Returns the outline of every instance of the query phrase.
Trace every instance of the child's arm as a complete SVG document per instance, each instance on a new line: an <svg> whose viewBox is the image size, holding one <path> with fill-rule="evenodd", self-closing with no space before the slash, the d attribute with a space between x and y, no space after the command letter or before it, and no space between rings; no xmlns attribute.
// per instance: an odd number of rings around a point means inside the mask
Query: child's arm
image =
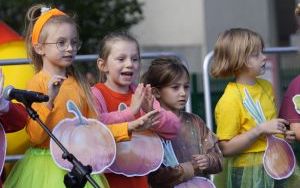
<svg viewBox="0 0 300 188"><path fill-rule="evenodd" d="M275 119L268 121L261 124L244 133L236 135L236 136L229 140L224 140L219 143L219 145L221 149L224 156L230 156L234 155L239 154L244 150L250 147L261 135L274 134L283 134L286 130L286 126L284 126L288 123L286 120L282 119Z"/></svg>
<svg viewBox="0 0 300 188"><path fill-rule="evenodd" d="M158 111L159 111L159 116L160 116L159 120L159 124L158 124L150 129L152 130L158 134L160 136L166 139L170 139L175 137L179 129L180 125L180 120L173 112L165 110L166 109L161 108L160 103L156 100L154 98L154 101L153 108Z"/></svg>
<svg viewBox="0 0 300 188"><path fill-rule="evenodd" d="M2 113L1 113L0 117L0 121L2 124L4 128L7 133L14 132L23 129L27 123L28 117L27 113L23 105L22 105L18 103L12 103L8 101L7 102L7 111L2 111L4 109L1 109ZM1 101L0 103L3 104Z"/></svg>
<svg viewBox="0 0 300 188"><path fill-rule="evenodd" d="M156 171L149 174L148 177L150 184L152 188L173 188L174 186L186 181L190 179L194 176L194 172L193 167L190 162L186 162L188 163L181 163L178 165L174 167L167 167L163 166L161 167Z"/></svg>
<svg viewBox="0 0 300 188"><path fill-rule="evenodd" d="M48 91L49 101L44 103L34 103L32 104L32 108L37 111L38 114L41 121L45 123L46 126L51 130L54 128L49 126L48 121L50 121L52 117L53 108L57 108L59 107L54 107L54 101L59 91L61 85L64 79L63 77L57 76L53 76L48 83L42 83L45 81L40 78L35 77L32 81L28 83L28 87L27 88L28 90L40 92L45 93ZM48 135L40 125L34 120L30 118L26 126L26 130L30 138L31 143L35 146L36 145L40 145L44 143L49 137ZM49 88L44 88L47 87Z"/></svg>
<svg viewBox="0 0 300 188"><path fill-rule="evenodd" d="M126 108L125 110L121 111L108 112L106 104L103 96L100 91L96 87L92 87L91 89L95 100L95 105L99 119L102 122L108 124L113 124L115 123L132 121L136 118L135 117L133 113L130 108Z"/></svg>
<svg viewBox="0 0 300 188"><path fill-rule="evenodd" d="M158 123L158 119L157 116L158 112L155 110L154 110L150 112L133 121L129 122L114 124L107 125L110 130L112 133L116 142L127 141L131 139L132 132L137 131L142 131Z"/></svg>
<svg viewBox="0 0 300 188"><path fill-rule="evenodd" d="M193 155L193 162L198 160L198 164L194 165L199 167L195 169L196 173L200 175L204 175L215 174L222 171L223 160L223 156L221 151L218 145L218 140L214 133L209 130L206 126L203 120L197 116L196 117L196 121L194 121L199 127L202 133L201 132L202 135L199 134L199 140L201 141L202 151L202 155Z"/></svg>
<svg viewBox="0 0 300 188"><path fill-rule="evenodd" d="M3 90L4 82L4 76L2 72L2 70L0 67L0 122L2 123L3 127L6 132L13 132L23 129L27 121L27 114L24 107L20 104L16 103L12 103L4 98L2 94Z"/></svg>

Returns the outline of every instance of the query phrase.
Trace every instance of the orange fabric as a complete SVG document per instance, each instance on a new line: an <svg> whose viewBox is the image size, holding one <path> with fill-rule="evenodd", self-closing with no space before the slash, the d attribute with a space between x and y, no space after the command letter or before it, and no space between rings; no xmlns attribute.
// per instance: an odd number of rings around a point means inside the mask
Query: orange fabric
<svg viewBox="0 0 300 188"><path fill-rule="evenodd" d="M67 118L72 118L75 116L68 112L66 105L68 100L73 100L80 110L85 117L91 118L95 118L95 114L90 110L89 110L87 102L86 103L84 92L77 83L73 77L69 76L63 83L57 96L54 102L54 108L50 111L44 103L33 103L32 108L36 110L40 118L51 131L57 124L60 120ZM38 123L31 119L30 119L26 126L26 130L29 136L31 144L36 147L49 148L49 138L47 134L41 127ZM47 72L41 71L35 75L29 83L27 88L28 90L40 92L46 94L48 93L48 81L50 80L50 76Z"/></svg>
<svg viewBox="0 0 300 188"><path fill-rule="evenodd" d="M80 110L83 116L90 118L94 118L96 117L95 113L89 110L87 102L86 103L84 92L77 83L73 77L69 76L63 83L57 96L54 102L54 108L50 111L44 103L33 103L32 107L37 111L40 118L45 124L51 130L56 126L58 122L66 118L72 118L75 116L68 112L66 106L67 100L73 100ZM34 120L30 119L26 126L26 130L29 136L31 144L36 147L49 148L49 138L46 132ZM27 89L33 91L41 92L42 93L47 94L48 92L47 86L50 79L50 75L47 72L41 71L35 75L29 83ZM130 139L130 135L128 135L128 122L124 123L120 123L107 126L111 131L116 141L125 141Z"/></svg>
<svg viewBox="0 0 300 188"><path fill-rule="evenodd" d="M35 23L33 28L32 35L32 43L33 45L38 43L39 36L42 29L44 25L51 17L56 16L63 15L67 15L61 11L57 9L52 9L46 12L41 14L41 15Z"/></svg>
<svg viewBox="0 0 300 188"><path fill-rule="evenodd" d="M14 41L18 41L22 40L22 37L17 33L13 30L6 24L2 21L0 21L0 34L1 32L0 39L0 44L2 44Z"/></svg>
<svg viewBox="0 0 300 188"><path fill-rule="evenodd" d="M150 187L148 185L147 176L133 177L128 177L121 175L110 173L105 174L110 186L110 188L146 188ZM130 92L126 94L122 94L115 92L103 84L101 83L94 85L99 89L100 89L103 96L106 102L107 108L109 112L118 110L118 107L121 102L127 104L125 105L130 106L132 94L133 94L133 91L128 91Z"/></svg>
<svg viewBox="0 0 300 188"><path fill-rule="evenodd" d="M126 141L130 140L131 136L131 135L128 134L128 123L126 122L122 123L118 123L118 124L107 125L107 126L110 130L111 131L114 138L116 142Z"/></svg>
<svg viewBox="0 0 300 188"><path fill-rule="evenodd" d="M130 106L131 101L131 97L133 93L132 91L126 94L121 94L114 91L109 88L103 84L101 83L97 84L94 86L99 89L101 92L105 100L107 107L108 112L117 111L118 111L118 107L121 102L127 104L125 105Z"/></svg>

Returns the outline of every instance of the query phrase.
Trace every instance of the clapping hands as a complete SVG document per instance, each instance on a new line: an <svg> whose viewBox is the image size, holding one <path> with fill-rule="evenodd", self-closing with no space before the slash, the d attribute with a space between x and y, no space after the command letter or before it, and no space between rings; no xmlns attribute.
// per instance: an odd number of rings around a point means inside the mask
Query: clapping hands
<svg viewBox="0 0 300 188"><path fill-rule="evenodd" d="M134 94L132 96L130 107L133 114L137 114L141 108L145 113L147 113L153 110L153 106L154 98L150 84L147 84L145 87L143 83L139 83L137 87Z"/></svg>

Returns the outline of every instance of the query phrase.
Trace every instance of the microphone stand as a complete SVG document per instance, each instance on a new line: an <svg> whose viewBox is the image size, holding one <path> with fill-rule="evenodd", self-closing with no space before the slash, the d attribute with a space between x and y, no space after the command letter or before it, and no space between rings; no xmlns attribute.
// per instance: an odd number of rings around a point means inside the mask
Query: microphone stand
<svg viewBox="0 0 300 188"><path fill-rule="evenodd" d="M64 179L64 183L67 188L83 188L88 180L93 187L96 188L100 188L100 187L90 175L92 171L92 167L90 165L84 166L74 155L69 152L68 151L62 144L52 133L46 125L40 120L39 116L35 110L31 107L32 101L22 100L23 104L25 104L27 113L28 113L31 118L39 123L41 127L45 130L49 137L54 140L54 141L60 148L63 152L62 158L68 160L73 166L72 170L65 175Z"/></svg>

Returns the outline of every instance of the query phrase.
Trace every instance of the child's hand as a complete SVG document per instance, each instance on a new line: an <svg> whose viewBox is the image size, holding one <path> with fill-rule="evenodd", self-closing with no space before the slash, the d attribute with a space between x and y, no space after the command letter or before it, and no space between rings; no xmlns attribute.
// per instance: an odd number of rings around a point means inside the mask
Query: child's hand
<svg viewBox="0 0 300 188"><path fill-rule="evenodd" d="M53 107L53 103L59 91L60 87L62 84L62 82L67 78L62 76L56 75L54 75L50 80L48 83L48 92L49 100L46 104L49 109L52 109Z"/></svg>
<svg viewBox="0 0 300 188"><path fill-rule="evenodd" d="M192 164L194 168L195 171L200 170L202 171L207 169L209 166L209 160L207 156L205 155L192 155Z"/></svg>
<svg viewBox="0 0 300 188"><path fill-rule="evenodd" d="M283 119L273 119L269 121L267 121L259 125L258 126L259 130L260 128L261 133L266 134L284 134L286 130L286 126L288 123L289 122Z"/></svg>
<svg viewBox="0 0 300 188"><path fill-rule="evenodd" d="M284 134L285 140L290 143L293 143L295 141L296 137L295 132L291 130L287 130Z"/></svg>
<svg viewBox="0 0 300 188"><path fill-rule="evenodd" d="M145 87L145 95L144 99L142 103L142 110L146 113L147 113L153 110L154 97L152 93L151 85L149 84L148 83Z"/></svg>
<svg viewBox="0 0 300 188"><path fill-rule="evenodd" d="M138 84L137 88L136 88L135 92L132 96L131 101L130 108L134 115L138 113L140 109L145 96L145 86L144 88L143 84Z"/></svg>
<svg viewBox="0 0 300 188"><path fill-rule="evenodd" d="M156 110L152 110L154 111L151 111L137 119L128 123L128 130L130 133L134 131L142 131L151 128L153 126L157 125L159 122L159 112Z"/></svg>

